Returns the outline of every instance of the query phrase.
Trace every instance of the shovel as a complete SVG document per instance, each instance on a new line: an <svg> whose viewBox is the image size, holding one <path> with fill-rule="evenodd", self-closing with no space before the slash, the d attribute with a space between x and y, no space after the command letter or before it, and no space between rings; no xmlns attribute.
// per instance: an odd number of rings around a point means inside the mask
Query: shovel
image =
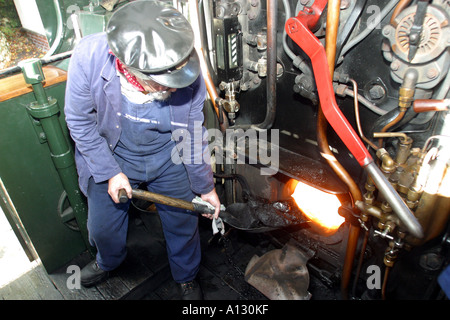
<svg viewBox="0 0 450 320"><path fill-rule="evenodd" d="M271 231L279 228L280 227L266 226L264 225L254 218L251 208L245 203L233 203L227 207L225 211L223 210L220 211L220 216L222 220L234 228L245 231L257 233ZM196 212L214 214L214 209L205 204L195 202L191 202L139 189L132 189L132 196L133 198L166 205ZM121 203L125 203L129 200L125 190L121 189L119 192L119 200Z"/></svg>

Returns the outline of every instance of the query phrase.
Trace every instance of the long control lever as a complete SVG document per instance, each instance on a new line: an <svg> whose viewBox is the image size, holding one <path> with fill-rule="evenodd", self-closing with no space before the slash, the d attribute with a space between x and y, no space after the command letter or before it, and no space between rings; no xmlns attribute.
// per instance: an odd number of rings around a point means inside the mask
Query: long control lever
<svg viewBox="0 0 450 320"><path fill-rule="evenodd" d="M368 151L355 131L340 110L337 104L334 93L325 50L323 46L316 36L308 29L313 26L312 23L318 21L317 15L320 15L327 1L321 0L316 0L312 6L305 11L301 11L297 17L292 17L286 22L285 26L286 32L289 36L310 58L317 87L319 98L323 113L330 124L358 162L372 177L377 187L386 200L391 206L393 210L398 216L408 231L417 238L423 238L423 231L422 227L403 200L389 182L376 164Z"/></svg>

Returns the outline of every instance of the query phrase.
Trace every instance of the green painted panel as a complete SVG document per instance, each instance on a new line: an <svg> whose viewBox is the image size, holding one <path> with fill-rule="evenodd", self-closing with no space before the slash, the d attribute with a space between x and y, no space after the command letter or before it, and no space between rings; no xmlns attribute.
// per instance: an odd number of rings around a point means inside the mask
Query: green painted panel
<svg viewBox="0 0 450 320"><path fill-rule="evenodd" d="M80 232L72 230L62 223L57 211L58 203L63 192L63 188L56 170L52 161L47 143L41 141L26 108L27 105L35 100L34 93L29 93L0 103L0 176L26 230L35 248L47 271L50 272L61 266L86 249L85 244L81 236ZM47 95L57 99L61 112L59 117L67 140L71 141L69 137L63 114L65 83L46 88Z"/></svg>
<svg viewBox="0 0 450 320"><path fill-rule="evenodd" d="M96 11L92 12L84 10L79 12L79 18L81 31L83 36L95 33L102 32L106 29L106 26L112 13L108 12L100 7Z"/></svg>

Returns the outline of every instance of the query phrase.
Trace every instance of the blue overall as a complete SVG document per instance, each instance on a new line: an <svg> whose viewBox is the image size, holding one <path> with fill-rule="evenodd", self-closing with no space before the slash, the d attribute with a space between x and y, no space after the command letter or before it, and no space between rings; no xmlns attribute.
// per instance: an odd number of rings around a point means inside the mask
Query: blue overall
<svg viewBox="0 0 450 320"><path fill-rule="evenodd" d="M173 152L178 156L174 142L171 138L170 112L166 102L155 101L145 104L134 104L122 95L122 111L120 115L120 123L122 127L122 131L119 142L114 150L114 157L124 173L128 178L132 187L135 188L142 183L146 183L149 191L189 201L196 195L191 191L186 170L183 164L175 164L171 157ZM97 262L102 269L107 271L115 269L126 257L126 243L128 224L128 210L130 203L122 204L115 204L107 192L109 182L97 183L90 177L88 185L88 227L91 244L97 248ZM194 279L198 271L201 257L200 241L198 230L198 214L187 210L156 204L161 220L167 247L169 262L174 280L181 283Z"/></svg>

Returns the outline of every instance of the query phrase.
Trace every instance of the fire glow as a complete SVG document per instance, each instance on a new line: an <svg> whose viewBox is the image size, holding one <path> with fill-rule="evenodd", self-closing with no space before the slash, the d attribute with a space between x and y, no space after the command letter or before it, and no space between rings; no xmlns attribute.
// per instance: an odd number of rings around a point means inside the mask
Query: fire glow
<svg viewBox="0 0 450 320"><path fill-rule="evenodd" d="M338 209L341 205L340 201L335 195L327 193L296 180L293 180L292 185L295 189L292 195L297 205L308 218L313 222L321 226L327 233L336 231L345 220L343 217L338 214Z"/></svg>

